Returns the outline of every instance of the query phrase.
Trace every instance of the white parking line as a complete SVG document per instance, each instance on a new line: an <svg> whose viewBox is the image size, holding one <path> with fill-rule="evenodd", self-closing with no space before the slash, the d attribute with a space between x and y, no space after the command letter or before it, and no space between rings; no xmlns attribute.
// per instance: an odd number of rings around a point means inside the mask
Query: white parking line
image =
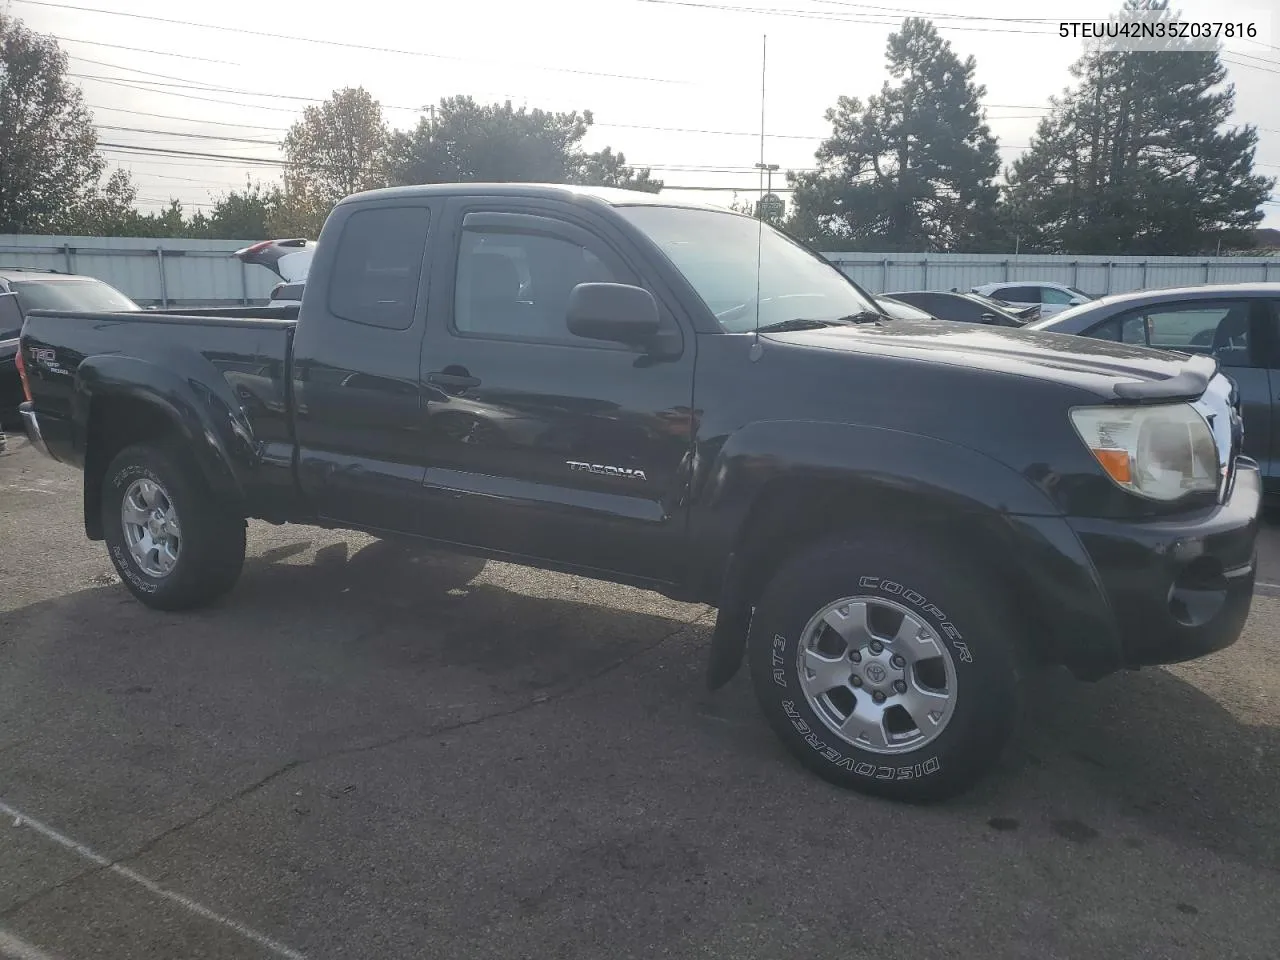
<svg viewBox="0 0 1280 960"><path fill-rule="evenodd" d="M167 889L145 876L114 862L0 800L0 812L12 818L15 826L26 827L63 847L125 879L137 884L155 895L178 905L194 914L230 930L287 960L307 960L303 954L258 932L235 920L224 916L181 894ZM19 960L46 960L45 955L38 952L30 955L17 954ZM0 939L0 948L5 945Z"/></svg>
<svg viewBox="0 0 1280 960"><path fill-rule="evenodd" d="M0 928L0 957L4 957L10 960L57 960L54 956L20 939Z"/></svg>

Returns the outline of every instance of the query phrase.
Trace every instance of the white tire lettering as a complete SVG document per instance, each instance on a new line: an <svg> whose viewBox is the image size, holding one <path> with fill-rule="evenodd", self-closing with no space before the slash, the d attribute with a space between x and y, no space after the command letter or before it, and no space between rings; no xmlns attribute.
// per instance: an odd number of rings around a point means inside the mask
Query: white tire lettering
<svg viewBox="0 0 1280 960"><path fill-rule="evenodd" d="M942 610L919 593L896 582L872 576L862 576L859 580L859 587L866 589L877 589L890 595L896 596L918 608L925 614L938 620L941 632L952 643L962 663L972 663L974 658L961 633Z"/></svg>

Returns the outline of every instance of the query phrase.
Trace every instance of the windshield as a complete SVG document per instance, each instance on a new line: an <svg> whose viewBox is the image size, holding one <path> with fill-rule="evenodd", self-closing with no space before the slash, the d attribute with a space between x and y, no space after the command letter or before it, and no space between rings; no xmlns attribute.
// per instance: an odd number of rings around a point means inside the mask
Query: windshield
<svg viewBox="0 0 1280 960"><path fill-rule="evenodd" d="M795 319L833 320L864 312L880 312L838 269L761 221L728 212L648 205L618 207L619 213L652 239L663 251L711 309L726 332L746 332L755 328L758 320L760 327Z"/></svg>
<svg viewBox="0 0 1280 960"><path fill-rule="evenodd" d="M10 284L24 312L38 309L95 312L126 311L136 311L140 309L136 303L109 285L90 278L50 279L14 281Z"/></svg>
<svg viewBox="0 0 1280 960"><path fill-rule="evenodd" d="M1076 296L1088 300L1093 298L1090 295L1072 286L1068 286L1067 289Z"/></svg>

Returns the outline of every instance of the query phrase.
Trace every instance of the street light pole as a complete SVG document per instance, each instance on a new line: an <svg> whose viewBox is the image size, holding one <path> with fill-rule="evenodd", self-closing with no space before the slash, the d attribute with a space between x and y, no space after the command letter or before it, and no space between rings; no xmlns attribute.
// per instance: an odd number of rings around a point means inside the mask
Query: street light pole
<svg viewBox="0 0 1280 960"><path fill-rule="evenodd" d="M766 172L767 184L765 194L767 196L772 195L772 189L771 185L773 172L780 169L780 164L768 164L759 162L754 165L756 169ZM764 209L761 209L762 214Z"/></svg>

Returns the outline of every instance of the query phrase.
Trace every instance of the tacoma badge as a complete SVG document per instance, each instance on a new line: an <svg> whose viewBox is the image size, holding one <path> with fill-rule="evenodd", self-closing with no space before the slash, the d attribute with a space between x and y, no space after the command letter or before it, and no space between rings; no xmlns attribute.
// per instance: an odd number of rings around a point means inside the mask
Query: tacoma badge
<svg viewBox="0 0 1280 960"><path fill-rule="evenodd" d="M643 470L629 468L610 465L605 465L574 461L566 461L567 466L572 470L589 472L595 474L623 478L636 479L647 482L647 476Z"/></svg>

